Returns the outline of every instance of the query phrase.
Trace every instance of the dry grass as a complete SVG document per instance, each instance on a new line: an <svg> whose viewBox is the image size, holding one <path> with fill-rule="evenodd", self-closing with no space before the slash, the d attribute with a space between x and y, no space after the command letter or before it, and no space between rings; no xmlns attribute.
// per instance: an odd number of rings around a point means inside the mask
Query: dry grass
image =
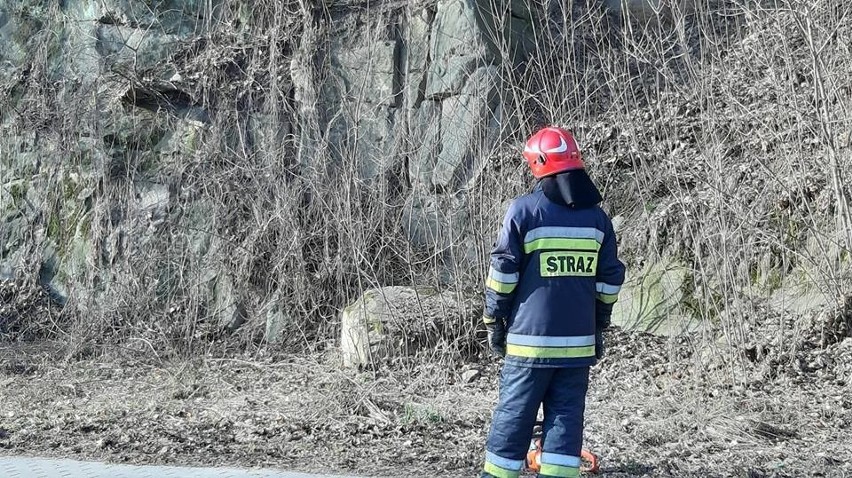
<svg viewBox="0 0 852 478"><path fill-rule="evenodd" d="M368 374L339 370L335 357L306 357L283 354L256 356L244 354L225 359L197 357L189 361L157 362L140 352L124 352L96 359L62 361L42 343L37 349L3 348L0 363L0 450L10 453L69 456L118 462L278 467L317 472L352 472L372 476L473 476L481 465L483 443L495 400L498 363L473 365L482 375L469 384L460 378L464 367L452 370L441 364L422 364L414 370L381 369ZM603 457L603 477L659 476L663 477L740 476L842 476L850 471L852 452L845 437L852 426L852 406L847 379L852 356L852 339L830 346L825 353L801 354L805 362L820 355L846 365L821 374L778 365L772 380L762 375L761 366L744 371L742 385L726 384L724 358L695 351L700 344L684 339L676 341L614 330L609 333L610 355L593 373L586 415L585 445ZM691 373L697 363L703 374Z"/></svg>
<svg viewBox="0 0 852 478"><path fill-rule="evenodd" d="M31 204L28 255L37 259L45 234L65 244L76 234L84 234L89 244L68 310L82 311L58 327L48 321L37 322L44 333L67 341L79 356L96 345L138 347L162 356L224 353L266 345L264 311L274 301L288 314L278 345L280 349L317 352L334 343L338 310L370 287L400 284L436 285L477 296L491 237L506 200L527 190L531 184L518 158L519 144L540 123L559 123L577 131L592 171L606 193L608 211L626 218L621 247L633 270L666 254L692 269L692 309L733 342L748 342L747 329L763 320L765 291L809 283L831 298L849 293L849 186L842 176L849 165L849 53L850 7L837 0L797 2L699 2L696 11L670 12L659 22L641 23L612 17L590 2L576 2L569 10L553 5L547 21L536 32L537 46L522 68L503 61L504 111L500 141L477 154L487 159L466 188L455 195L436 196L438 221L450 220L454 210L465 210L464 231L453 231L424 247L407 241L404 207L413 185L402 160L376 180L358 179L362 159L350 152L335 159L319 126L297 122L296 115L309 113L331 79L326 57L309 53L329 39L332 16L357 15L360 6L262 1L251 4L230 0L203 15L195 34L180 43L177 66L182 76L181 95L166 97L211 112L194 149L161 158L153 170L137 152L151 146L137 137L95 139L93 150L81 153L79 148L104 106L134 114L130 132L181 123L173 104L141 117L138 113L163 93L149 70L113 71L104 80L126 98L120 106L89 102L92 92L55 82L50 21L32 39L39 46L27 76L10 85L2 107L13 106L15 121L6 132L34 131L43 136L35 144L53 148L38 169L43 204ZM138 186L145 181L166 184L171 194L163 222L135 217ZM235 334L221 321L210 288L233 286L243 324ZM308 55L312 91L301 91L292 83L292 57ZM382 3L368 14L400 15L402 6ZM109 141L131 143L124 154L111 151ZM347 115L357 122L356 111L317 111L317 115ZM731 366L744 366L741 350L731 350ZM192 253L198 241L209 243L208 255ZM511 57L510 47L497 42L502 57ZM79 171L78 182L69 182L69 171ZM22 271L32 283L34 268ZM63 18L53 6L53 21ZM304 108L296 112L296 95Z"/></svg>
<svg viewBox="0 0 852 478"><path fill-rule="evenodd" d="M849 304L802 317L773 309L770 294L808 286L835 300L850 296L850 255L850 119L852 7L838 0L776 1L702 1L693 12L670 12L662 22L632 22L606 15L590 0L565 9L553 3L525 67L502 66L504 116L500 141L480 152L482 168L459 194L435 195L437 221L464 210L464 229L416 246L406 239L405 205L414 185L403 160L416 144L399 145L399 161L377 180L358 179L362 159L351 153L333 161L319 119L324 113L358 119L359 111L321 112L298 122L322 96L329 65L321 54L334 15L398 16L403 6L290 2L226 0L200 18L197 33L180 42L177 58L183 102L210 113L193 147L165 155L153 169L137 151L151 147L141 132L186 126L173 105L143 115L139 99L161 90L149 70L110 72L101 87L114 89L117 104L96 100L93 89L57 80L52 42L63 25L58 11L32 35L35 54L26 71L0 77L0 113L4 135L24 137L13 154L38 152L32 193L15 203L25 221L18 246L28 260L17 289L0 289L0 325L8 339L54 338L58 352L41 357L46 345L2 355L0 449L124 461L267 465L301 469L359 470L397 477L430 471L443 476L471 475L480 466L482 445L495 395L496 365L462 363L452 345L363 375L339 370L333 353L338 311L368 288L390 285L430 285L478 296L490 241L506 200L528 190L531 182L518 156L523 139L541 123L558 123L576 131L611 213L625 218L620 245L632 271L668 255L691 269L691 309L711 324L713 335L674 339L612 333L610 357L596 370L588 410L587 444L605 457L605 476L842 476L850 473ZM46 236L64 244L79 233L92 245L78 270L78 285L63 316L33 293ZM247 321L234 333L221 323L210 299L211 273L230 278ZM137 188L146 181L168 185L169 201L161 217L138 217ZM278 302L288 317L277 344L266 343L264 319L269 303ZM129 116L127 137L98 136L102 115ZM460 383L459 372L476 365L484 377L473 384ZM291 78L307 73L315 90L297 90ZM11 201L21 193L3 183L0 200ZM293 72L291 59L298 55L311 69ZM10 164L7 150L0 152L0 168ZM209 254L192 252L203 243Z"/></svg>

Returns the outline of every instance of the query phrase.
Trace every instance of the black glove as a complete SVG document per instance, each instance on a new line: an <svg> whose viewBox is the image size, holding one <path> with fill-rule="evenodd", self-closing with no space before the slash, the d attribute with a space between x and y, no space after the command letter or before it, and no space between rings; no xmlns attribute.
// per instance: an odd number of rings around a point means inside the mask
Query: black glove
<svg viewBox="0 0 852 478"><path fill-rule="evenodd" d="M598 329L595 334L595 355L598 360L602 359L605 354L605 347L603 333L602 329Z"/></svg>
<svg viewBox="0 0 852 478"><path fill-rule="evenodd" d="M506 330L504 320L491 318L486 316L483 319L486 325L488 337L488 343L490 355L493 357L504 357L506 353Z"/></svg>
<svg viewBox="0 0 852 478"><path fill-rule="evenodd" d="M598 360L602 359L605 355L605 346L603 334L603 331L609 327L611 323L612 304L606 304L600 301L596 301L596 322L595 345L595 355Z"/></svg>
<svg viewBox="0 0 852 478"><path fill-rule="evenodd" d="M595 309L596 329L598 331L602 331L610 327L611 324L612 304L607 304L597 301Z"/></svg>

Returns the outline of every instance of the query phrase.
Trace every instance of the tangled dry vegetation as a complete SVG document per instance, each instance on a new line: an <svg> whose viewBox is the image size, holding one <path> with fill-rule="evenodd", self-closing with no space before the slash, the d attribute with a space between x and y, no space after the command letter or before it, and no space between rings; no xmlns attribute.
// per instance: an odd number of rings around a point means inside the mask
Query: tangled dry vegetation
<svg viewBox="0 0 852 478"><path fill-rule="evenodd" d="M588 446L603 455L605 476L841 476L850 475L852 423L850 289L850 134L852 6L838 0L707 2L696 13L676 14L658 26L614 23L581 1L565 11L556 9L525 71L504 70L510 120L479 181L469 192L470 227L478 237L491 237L502 203L530 186L518 159L518 143L534 124L550 121L574 128L583 142L590 169L604 188L608 210L624 219L621 248L634 271L662 256L673 256L693 270L694 310L712 325L703 334L673 339L613 331L609 358L596 370L588 408ZM404 236L400 202L406 181L360 182L347 164L321 185L298 176L292 163L292 137L274 141L249 154L225 140L242 107L266 108L282 119L294 113L277 109L290 94L283 60L293 52L303 27L276 2L257 2L258 21L274 32L289 27L295 36L279 43L214 34L207 44L228 52L230 60L193 62L199 102L227 112L216 118L200 153L206 160L165 166L162 180L177 177L186 199L206 198L227 213L210 221L238 282L245 285L250 308L276 293L294 317L280 344L264 344L261 323L250 322L230 336L208 320L193 286L198 278L177 276L173 294L156 300L156 261L181 267L187 259L173 254L186 232L175 226L125 267L124 299L96 317L64 317L39 294L5 284L0 292L2 333L14 341L49 336L58 350L44 356L45 343L17 344L2 352L0 447L13 453L34 452L122 461L263 465L309 470L355 470L387 476L471 476L481 463L481 449L495 395L496 365L431 357L364 374L338 370L332 351L337 312L368 287L401 284L437 285L477 294L487 250L448 266L434 249L414 250ZM841 305L798 315L774 308L767 294L804 282ZM461 374L472 369L480 376L467 383Z"/></svg>
<svg viewBox="0 0 852 478"><path fill-rule="evenodd" d="M24 329L50 337L73 335L75 347L96 348L133 339L145 341L161 354L183 356L205 351L264 346L265 306L273 301L288 314L276 346L284 350L322 351L336 335L339 311L369 288L392 285L426 285L478 294L489 243L506 200L529 189L529 178L519 162L518 144L537 123L557 123L573 128L582 140L589 166L606 194L606 208L621 219L621 249L632 271L669 256L689 268L693 312L726 333L739 333L760 314L760 299L782 286L808 285L833 300L848 294L850 225L846 171L850 168L849 103L850 37L849 7L839 0L753 2L711 1L685 12L670 11L660 23L623 22L603 13L596 2L574 2L569 8L552 4L534 50L522 68L503 65L505 124L482 172L457 205L465 210L467 251L461 256L443 246L448 238L435 238L435 246L416 247L407 239L403 208L410 181L404 168L376 181L357 179L356 164L339 164L319 181L300 173L292 81L289 59L325 37L330 10L356 7L336 5L315 9L279 2L258 2L250 9L233 0L223 3L223 21L177 56L181 90L205 110L215 112L194 156L166 159L154 171L105 170L103 196L92 213L92 242L108 257L116 247L133 252L112 267L109 281L87 276L97 294L72 296L73 310L86 312L60 321L36 319ZM31 75L11 92L25 97L17 107L22 126L75 141L83 116L67 122L60 93L48 80L47 64L34 63ZM110 226L118 208L134 202L130 179L166 184L177 192L170 216L153 237L131 229L118 245ZM240 299L239 324L222 325L207 300L206 271L187 254L200 240L225 267ZM200 204L211 205L217 213L204 218L205 232L188 227ZM246 113L264 113L269 120L246 134ZM150 72L139 72L137 92L150 91ZM245 25L270 34L246 35ZM385 4L375 7L386 13L399 7ZM21 286L34 282L33 267Z"/></svg>

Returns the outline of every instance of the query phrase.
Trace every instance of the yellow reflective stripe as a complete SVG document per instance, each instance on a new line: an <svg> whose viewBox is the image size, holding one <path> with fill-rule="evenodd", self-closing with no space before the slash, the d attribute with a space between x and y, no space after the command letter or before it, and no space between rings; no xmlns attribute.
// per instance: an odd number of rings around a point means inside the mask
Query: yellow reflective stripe
<svg viewBox="0 0 852 478"><path fill-rule="evenodd" d="M508 283L517 283L519 279L519 273L504 273L496 269L492 266L489 270L489 277L501 282Z"/></svg>
<svg viewBox="0 0 852 478"><path fill-rule="evenodd" d="M486 315L485 315L482 317L483 323L488 324L493 324L497 322L496 318L490 317Z"/></svg>
<svg viewBox="0 0 852 478"><path fill-rule="evenodd" d="M618 294L610 294L598 293L597 296L597 300L598 300L606 304L611 304L615 303L618 299Z"/></svg>
<svg viewBox="0 0 852 478"><path fill-rule="evenodd" d="M539 475L544 475L563 478L574 478L579 477L580 473L579 468L542 463L540 468Z"/></svg>
<svg viewBox="0 0 852 478"><path fill-rule="evenodd" d="M506 355L528 358L578 358L591 357L595 356L595 345L579 347L542 347L507 344Z"/></svg>
<svg viewBox="0 0 852 478"><path fill-rule="evenodd" d="M486 461L484 467L484 471L489 474L497 478L517 478L520 474L519 470L514 471L505 469Z"/></svg>
<svg viewBox="0 0 852 478"><path fill-rule="evenodd" d="M598 251L601 245L594 239L572 238L541 238L527 243L523 246L526 253L530 253L537 250L548 249L571 250Z"/></svg>
<svg viewBox="0 0 852 478"><path fill-rule="evenodd" d="M486 287L495 291L499 293L506 294L513 292L517 284L509 284L505 283L489 278L486 282Z"/></svg>

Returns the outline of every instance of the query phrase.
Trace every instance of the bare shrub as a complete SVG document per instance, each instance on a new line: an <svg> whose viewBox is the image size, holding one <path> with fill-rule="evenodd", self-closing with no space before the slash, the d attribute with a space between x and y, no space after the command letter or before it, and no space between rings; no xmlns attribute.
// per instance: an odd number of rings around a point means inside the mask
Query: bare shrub
<svg viewBox="0 0 852 478"><path fill-rule="evenodd" d="M626 218L621 246L633 269L668 254L691 268L695 311L734 343L746 341L746 324L761 322L765 295L782 286L810 283L828 297L848 294L851 224L845 172L850 165L849 108L849 50L849 7L836 0L753 2L710 0L643 20L617 16L593 1L530 6L536 21L534 50L520 63L505 36L492 38L501 58L502 112L499 140L476 152L480 162L461 192L437 194L436 222L462 225L443 229L432 245L414 246L407 238L404 208L412 187L404 159L416 152L399 143L388 154L404 158L373 179L361 179L355 149L332 152L318 122L298 121L294 97L320 114L356 122L365 117L366 104L359 100L338 111L321 111L329 59L310 50L328 40L331 17L352 6L298 2L226 0L200 17L196 35L184 42L177 57L182 80L177 97L150 79L149 71L121 71L130 86L126 108L139 108L140 93L150 92L156 116L182 122L171 102L210 112L195 147L146 171L140 156L131 154L95 167L84 183L95 188L88 242L99 245L89 253L83 280L94 293L71 298L86 311L72 328L84 341L131 338L178 353L263 343L266 307L277 302L288 319L280 336L283 348L314 351L325 348L336 335L338 311L367 289L385 285L430 284L477 296L486 266L487 252L507 200L528 190L531 183L519 158L521 141L538 126L553 122L577 131L592 173L604 191L608 211ZM49 68L51 38L45 29L40 51L14 105L20 128L49 132L55 144L72 144L93 132L80 130L79 123L96 122L100 104L85 103L73 86L54 83ZM169 185L168 222L155 224L153 235L130 229L116 236L118 224L148 224L131 218L139 180ZM239 324L223 323L210 299L210 287L233 286ZM297 92L292 81L292 56L307 54L316 74L315 92ZM61 153L41 165L56 192L68 167ZM201 231L184 221L200 203L210 207ZM402 6L383 4L369 7L377 17L400 15ZM203 260L189 252L201 234L212 247ZM493 32L506 31L505 17L497 17Z"/></svg>

